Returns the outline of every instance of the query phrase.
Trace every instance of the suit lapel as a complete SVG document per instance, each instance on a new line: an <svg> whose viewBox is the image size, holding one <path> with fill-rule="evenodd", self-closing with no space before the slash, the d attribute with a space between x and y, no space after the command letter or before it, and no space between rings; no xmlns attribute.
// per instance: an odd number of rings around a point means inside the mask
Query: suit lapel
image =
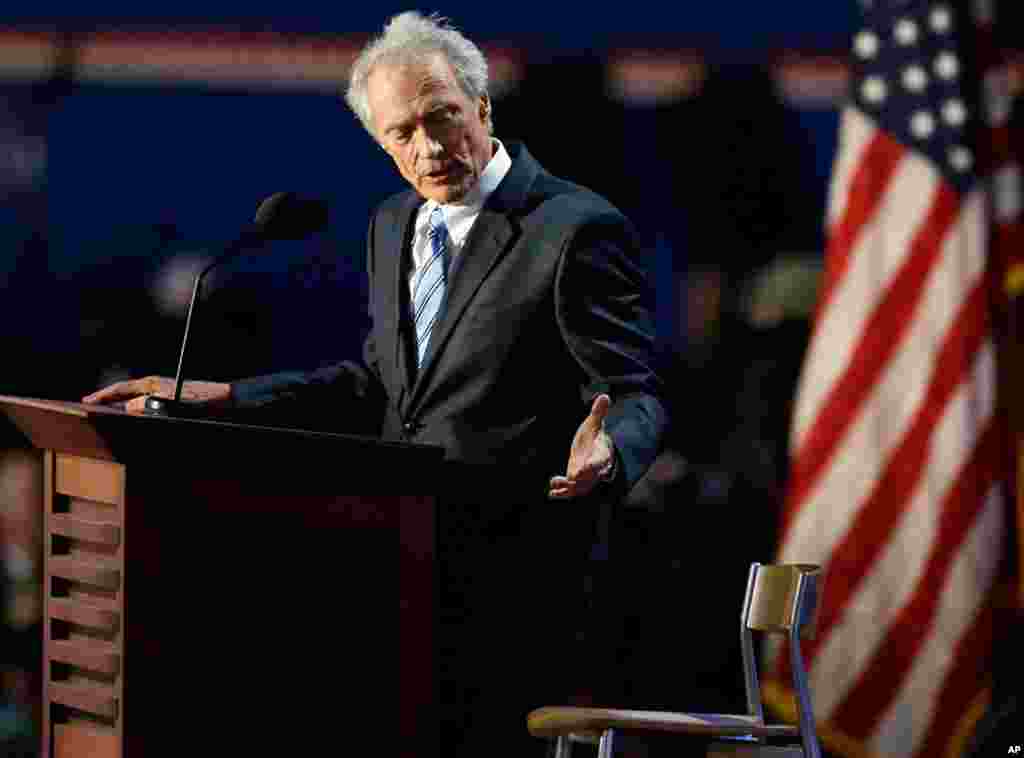
<svg viewBox="0 0 1024 758"><path fill-rule="evenodd" d="M384 229L382 264L388 267L383 273L385 286L389 288L390 314L391 321L384 330L382 337L387 341L381 353L390 356L393 368L389 381L391 397L395 398L395 404L400 410L411 388L414 374L410 359L408 340L407 317L409 304L408 281L409 248L414 226L415 213L424 200L415 193L410 192L398 211L396 221Z"/></svg>
<svg viewBox="0 0 1024 758"><path fill-rule="evenodd" d="M409 397L410 404L418 402L430 380L437 359L482 283L516 239L518 229L513 220L513 212L522 207L528 190L540 168L522 145L509 145L509 151L513 156L513 163L507 175L488 199L475 222L449 274L444 308L433 331L423 363Z"/></svg>

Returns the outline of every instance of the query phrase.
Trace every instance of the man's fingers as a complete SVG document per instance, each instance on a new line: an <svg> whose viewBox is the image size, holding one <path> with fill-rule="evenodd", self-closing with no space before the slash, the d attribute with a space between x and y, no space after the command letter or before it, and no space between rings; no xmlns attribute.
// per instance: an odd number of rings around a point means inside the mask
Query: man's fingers
<svg viewBox="0 0 1024 758"><path fill-rule="evenodd" d="M105 403L123 400L131 400L143 395L152 394L160 394L169 396L174 381L153 375L142 378L126 380L114 383L82 398L83 403L92 404Z"/></svg>
<svg viewBox="0 0 1024 758"><path fill-rule="evenodd" d="M561 499L571 497L573 490L574 483L568 478L564 476L554 476L549 481L549 488L548 495L550 498Z"/></svg>
<svg viewBox="0 0 1024 758"><path fill-rule="evenodd" d="M146 377L144 378L126 380L114 383L87 396L82 399L82 403L100 403L126 399L145 394L151 394L157 392L159 388L159 377Z"/></svg>
<svg viewBox="0 0 1024 758"><path fill-rule="evenodd" d="M130 413L145 413L145 403L148 396L143 395L135 397L128 401L125 405L125 410Z"/></svg>
<svg viewBox="0 0 1024 758"><path fill-rule="evenodd" d="M584 478L580 479L560 476L550 478L548 496L553 499L570 499L575 497L584 496L594 489L597 480L596 476L592 478Z"/></svg>
<svg viewBox="0 0 1024 758"><path fill-rule="evenodd" d="M574 487L570 485L571 486L560 486L556 487L554 486L549 489L549 497L557 499L563 499L572 497L575 491Z"/></svg>
<svg viewBox="0 0 1024 758"><path fill-rule="evenodd" d="M137 380L129 380L115 383L88 395L82 398L82 403L100 403L119 399L139 393L134 388Z"/></svg>

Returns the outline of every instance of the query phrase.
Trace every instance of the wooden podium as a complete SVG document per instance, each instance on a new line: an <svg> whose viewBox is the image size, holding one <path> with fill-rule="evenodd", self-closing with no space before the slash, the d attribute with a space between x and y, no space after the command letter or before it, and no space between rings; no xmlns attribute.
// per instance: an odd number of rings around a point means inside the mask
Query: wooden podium
<svg viewBox="0 0 1024 758"><path fill-rule="evenodd" d="M436 754L434 626L436 493L429 490L442 455L440 448L388 443L357 437L206 421L139 416L104 407L0 396L0 409L44 452L44 563L43 758L136 758L156 756L236 756L343 755L361 750L405 756Z"/></svg>

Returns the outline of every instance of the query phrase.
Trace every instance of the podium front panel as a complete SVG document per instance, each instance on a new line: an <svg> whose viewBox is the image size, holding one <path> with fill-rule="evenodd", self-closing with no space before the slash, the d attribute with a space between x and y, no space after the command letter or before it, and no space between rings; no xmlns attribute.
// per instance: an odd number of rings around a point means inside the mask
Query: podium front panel
<svg viewBox="0 0 1024 758"><path fill-rule="evenodd" d="M431 482L427 467L440 460L441 450L328 435L206 422L147 419L70 404L0 397L0 408L45 451L44 661L43 758L133 758L203 754L281 755L320 752L335 741L340 749L358 734L372 735L379 749L393 739L398 756L434 755L437 751L434 633L436 497L430 491L401 495L410 482Z"/></svg>

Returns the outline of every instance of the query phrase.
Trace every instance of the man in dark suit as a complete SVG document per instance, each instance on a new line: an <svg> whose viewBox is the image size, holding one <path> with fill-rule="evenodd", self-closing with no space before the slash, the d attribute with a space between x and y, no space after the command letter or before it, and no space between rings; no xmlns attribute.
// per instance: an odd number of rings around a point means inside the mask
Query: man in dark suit
<svg viewBox="0 0 1024 758"><path fill-rule="evenodd" d="M186 382L184 398L242 409L345 406L386 439L443 445L456 485L441 515L443 701L453 708L446 718L448 746L491 753L523 736L526 709L567 694L568 661L578 629L579 564L593 538L600 505L618 498L642 475L658 451L667 420L653 358L653 325L637 242L628 220L599 195L548 174L522 145L494 140L485 60L479 48L441 20L409 12L395 17L354 63L346 100L413 189L385 200L369 223L368 250L372 326L361 363L344 362L310 373L285 373L230 383ZM87 403L127 399L129 409L141 408L146 394L171 395L173 381L150 377L111 386L86 398ZM484 748L477 738L497 741Z"/></svg>

